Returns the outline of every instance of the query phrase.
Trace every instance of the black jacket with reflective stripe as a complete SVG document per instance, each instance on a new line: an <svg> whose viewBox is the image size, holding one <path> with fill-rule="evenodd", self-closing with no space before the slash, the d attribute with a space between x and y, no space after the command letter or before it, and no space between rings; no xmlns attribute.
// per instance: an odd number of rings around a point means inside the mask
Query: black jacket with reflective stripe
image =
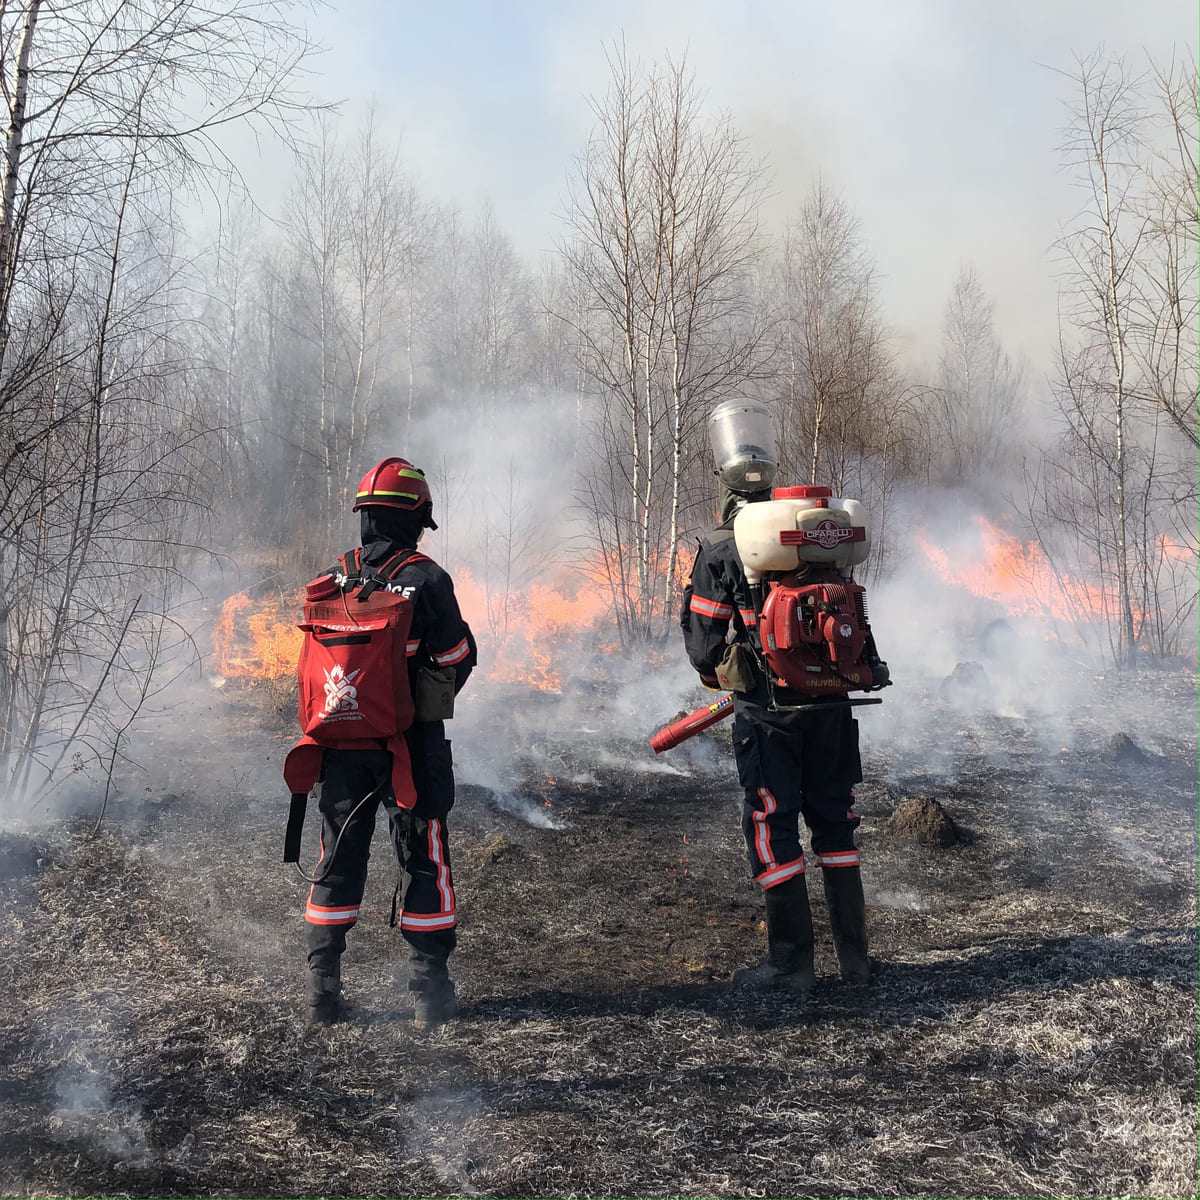
<svg viewBox="0 0 1200 1200"><path fill-rule="evenodd" d="M414 654L408 658L410 681L414 683L416 674L422 667L437 666L453 667L455 674L455 691L460 690L477 663L477 648L473 633L461 614L450 575L432 559L422 557L395 570L391 563L403 563L405 555L414 553L413 548L373 543L364 549L359 559L366 563L366 572L385 579L389 589L407 596L413 604L413 617L408 641L419 643ZM330 572L341 584L345 578L340 561ZM344 556L348 565L355 563L355 551L350 551Z"/></svg>

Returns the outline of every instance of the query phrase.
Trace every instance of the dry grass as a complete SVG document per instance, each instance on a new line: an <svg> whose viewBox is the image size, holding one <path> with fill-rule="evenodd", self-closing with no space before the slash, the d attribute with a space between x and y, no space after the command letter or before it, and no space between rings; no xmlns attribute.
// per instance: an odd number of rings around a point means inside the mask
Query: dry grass
<svg viewBox="0 0 1200 1200"><path fill-rule="evenodd" d="M761 952L760 898L746 879L728 763L698 776L653 775L606 766L566 743L555 753L587 783L548 786L545 760L530 769L530 801L549 796L562 829L537 828L498 808L481 789L463 788L453 824L464 926L456 966L465 1013L436 1035L419 1037L407 1025L400 940L386 929L391 882L382 843L345 970L358 1005L352 1023L316 1034L302 1029L297 1006L301 891L278 864L283 802L197 778L192 788L116 806L113 823L93 842L69 823L0 834L0 976L8 999L0 1016L0 1191L9 1196L531 1196L1180 1197L1197 1195L1197 1010L1195 729L1183 724L1173 751L1138 770L1101 767L1084 716L1073 762L1049 756L1011 722L979 720L947 773L916 771L903 748L871 745L872 784L859 792L874 948L886 964L869 991L835 983L819 885L813 893L824 980L807 1007L786 998L733 998L722 983ZM970 838L945 851L888 840L885 820L903 794L935 794ZM265 740L253 731L231 740L221 727L221 753L249 778ZM604 747L641 761L640 746Z"/></svg>

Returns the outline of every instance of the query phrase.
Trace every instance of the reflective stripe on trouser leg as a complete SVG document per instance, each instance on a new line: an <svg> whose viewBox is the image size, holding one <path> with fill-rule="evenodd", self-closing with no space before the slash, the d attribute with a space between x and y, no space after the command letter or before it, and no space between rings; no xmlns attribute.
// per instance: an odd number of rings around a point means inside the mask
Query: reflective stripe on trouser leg
<svg viewBox="0 0 1200 1200"><path fill-rule="evenodd" d="M798 813L794 810L783 810L771 789L759 786L752 795L747 789L742 824L752 876L763 887L775 886L805 871L805 862L798 831Z"/></svg>
<svg viewBox="0 0 1200 1200"><path fill-rule="evenodd" d="M402 813L393 823L394 837L404 874L402 889L399 925L404 934L453 930L458 923L447 832L444 821L436 818L426 819Z"/></svg>
<svg viewBox="0 0 1200 1200"><path fill-rule="evenodd" d="M799 741L739 712L735 717L734 746L739 778L744 794L742 826L752 876L764 887L773 887L803 873L805 866L799 831L801 797L800 782Z"/></svg>
<svg viewBox="0 0 1200 1200"><path fill-rule="evenodd" d="M861 866L860 853L857 849L840 851L827 851L818 855L817 860L822 867L827 869L844 868L856 868Z"/></svg>

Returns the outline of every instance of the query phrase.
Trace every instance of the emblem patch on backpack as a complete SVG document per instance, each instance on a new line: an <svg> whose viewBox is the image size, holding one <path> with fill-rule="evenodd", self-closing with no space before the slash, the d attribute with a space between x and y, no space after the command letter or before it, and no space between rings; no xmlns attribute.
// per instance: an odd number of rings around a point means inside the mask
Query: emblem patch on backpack
<svg viewBox="0 0 1200 1200"><path fill-rule="evenodd" d="M347 675L340 664L335 664L331 669L324 672L325 678L324 690L326 696L323 719L327 719L336 714L349 714L358 710L357 689L353 682L361 675L361 669L352 671Z"/></svg>

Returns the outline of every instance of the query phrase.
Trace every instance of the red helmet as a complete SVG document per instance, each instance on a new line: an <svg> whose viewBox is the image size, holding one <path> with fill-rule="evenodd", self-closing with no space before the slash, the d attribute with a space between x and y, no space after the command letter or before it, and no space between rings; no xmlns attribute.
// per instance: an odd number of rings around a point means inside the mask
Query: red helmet
<svg viewBox="0 0 1200 1200"><path fill-rule="evenodd" d="M364 476L359 486L353 511L368 506L377 506L417 512L428 506L427 513L432 509L432 498L424 473L403 458L393 457L382 460Z"/></svg>

